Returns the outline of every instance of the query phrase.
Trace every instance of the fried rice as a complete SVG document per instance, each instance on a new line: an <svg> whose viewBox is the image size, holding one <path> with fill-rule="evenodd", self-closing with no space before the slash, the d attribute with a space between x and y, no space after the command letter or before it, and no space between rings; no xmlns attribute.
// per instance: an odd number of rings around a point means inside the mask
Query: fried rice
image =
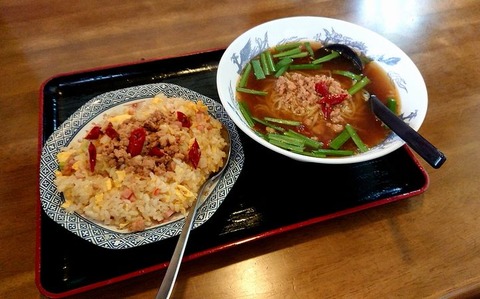
<svg viewBox="0 0 480 299"><path fill-rule="evenodd" d="M101 121L92 124L83 131L84 136L72 142L58 153L59 169L56 173L55 183L59 192L63 193L65 200L61 206L69 212L76 212L93 221L125 231L140 231L168 221L175 215L187 213L197 195L201 186L211 173L218 171L224 164L226 142L221 134L222 124L208 113L208 107L201 101L195 102L180 98L168 98L163 95L157 95L152 99L125 105L123 110L118 113L104 114Z"/></svg>

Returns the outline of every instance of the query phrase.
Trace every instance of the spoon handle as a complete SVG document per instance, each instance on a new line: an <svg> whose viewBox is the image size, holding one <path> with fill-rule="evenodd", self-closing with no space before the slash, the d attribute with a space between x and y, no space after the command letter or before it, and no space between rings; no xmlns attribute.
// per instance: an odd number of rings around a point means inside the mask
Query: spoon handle
<svg viewBox="0 0 480 299"><path fill-rule="evenodd" d="M372 110L379 119L384 123L403 140L428 163L434 168L440 168L442 164L446 161L446 156L438 149L416 131L390 111L375 95L371 95L369 100Z"/></svg>
<svg viewBox="0 0 480 299"><path fill-rule="evenodd" d="M194 202L190 211L187 216L179 238L165 275L161 285L157 293L156 299L164 299L169 298L173 290L185 249L190 232L193 225L194 219L200 202L201 202L200 198L204 191L206 186L209 185L211 178L202 187L198 194L198 195Z"/></svg>

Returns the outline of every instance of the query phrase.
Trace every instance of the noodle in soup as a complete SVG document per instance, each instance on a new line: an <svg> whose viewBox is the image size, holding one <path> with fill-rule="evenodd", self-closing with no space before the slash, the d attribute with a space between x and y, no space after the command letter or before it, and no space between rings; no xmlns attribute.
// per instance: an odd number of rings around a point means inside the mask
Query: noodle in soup
<svg viewBox="0 0 480 299"><path fill-rule="evenodd" d="M321 157L333 155L351 155L362 152L381 143L390 133L389 129L378 120L369 107L367 101L369 92L374 94L398 115L400 103L399 93L385 71L375 61L367 61L362 73L357 72L351 62L344 58L334 51L330 52L323 49L321 44L307 41L271 48L253 58L242 71L237 87L237 97L242 113L254 130L272 143L285 149L303 154Z"/></svg>

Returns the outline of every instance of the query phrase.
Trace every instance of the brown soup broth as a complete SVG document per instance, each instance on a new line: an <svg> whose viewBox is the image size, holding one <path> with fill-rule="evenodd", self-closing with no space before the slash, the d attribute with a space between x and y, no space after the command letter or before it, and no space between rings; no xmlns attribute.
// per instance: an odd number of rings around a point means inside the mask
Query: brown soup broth
<svg viewBox="0 0 480 299"><path fill-rule="evenodd" d="M276 109L270 104L271 98L275 96L274 87L277 79L272 75L267 76L267 78L262 80L257 80L252 72L249 77L247 83L246 88L257 90L268 91L268 96L262 96L237 92L237 100L246 103L253 117L260 119L266 117L270 117L302 121L302 119L290 113ZM367 103L359 93L352 97L355 104L355 113L350 117L344 117L349 124L353 126L362 140L368 147L372 147L382 142L387 136L389 132L375 116L371 111ZM398 92L395 86L385 71L375 62L366 63L363 74L368 77L371 81L364 89L370 93L375 94L384 104L388 98L392 97L397 100L397 115L400 108L400 100ZM341 75L332 74L331 71L336 70L343 70L357 73L350 62L339 57L328 62L322 63L322 67L317 70L288 71L291 72L300 72L305 75L328 74L341 83L343 89L348 89L352 84L352 80ZM315 136L317 140L321 141L327 148L330 141L336 137L339 133L325 127L324 129L318 129L319 125L318 122L322 122L326 123L322 115L317 122L317 129L315 130L308 126L306 128L305 135ZM343 149L356 150L356 145L350 140L340 148ZM263 134L267 132L262 124L255 123L254 129ZM304 63L308 63L312 59L307 57L295 60L295 64ZM287 129L292 129L292 127L282 126ZM272 53L276 53L274 49L271 49Z"/></svg>

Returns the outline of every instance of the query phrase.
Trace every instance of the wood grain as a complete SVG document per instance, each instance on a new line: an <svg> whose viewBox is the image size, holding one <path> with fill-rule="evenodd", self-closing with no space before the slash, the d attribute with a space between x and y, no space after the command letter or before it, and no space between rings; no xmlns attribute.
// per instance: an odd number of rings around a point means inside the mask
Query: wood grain
<svg viewBox="0 0 480 299"><path fill-rule="evenodd" d="M0 116L2 123L0 135L0 298L42 298L34 283L38 160L37 143L39 115L38 93L42 82L57 74L97 67L177 55L209 49L226 47L236 36L255 25L277 18L298 15L313 15L337 18L355 23L377 32L396 44L410 56L424 77L429 92L429 111L420 132L447 155L448 159L442 169L434 170L421 161L430 176L429 189L420 196L242 245L185 263L181 269L173 298L439 298L471 298L480 295L480 138L478 121L480 117L480 53L480 17L480 2L475 0L359 1L183 1L179 0L161 1L140 0L132 1L65 1L1 0L0 5ZM73 298L153 298L165 272L158 271L78 295Z"/></svg>

